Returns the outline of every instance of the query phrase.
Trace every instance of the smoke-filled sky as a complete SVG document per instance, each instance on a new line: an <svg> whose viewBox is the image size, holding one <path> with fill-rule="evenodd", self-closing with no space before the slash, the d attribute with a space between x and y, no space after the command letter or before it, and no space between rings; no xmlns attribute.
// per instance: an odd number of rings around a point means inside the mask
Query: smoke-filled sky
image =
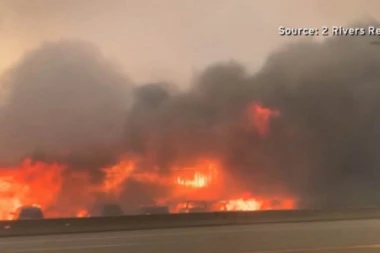
<svg viewBox="0 0 380 253"><path fill-rule="evenodd" d="M53 0L0 0L0 72L9 67L27 50L35 47L45 40L55 40L63 38L85 39L98 45L104 53L119 63L132 79L140 83L159 79L176 82L185 85L193 73L202 70L205 66L215 62L235 59L254 71L260 67L270 51L290 39L277 36L277 26L282 25L291 25L297 27L316 25L343 24L365 17L379 15L380 3L375 0L338 0L334 1L320 0L290 0L286 1L266 0L205 0L201 1L155 0L138 1L134 0L92 0L67 0L63 1Z"/></svg>
<svg viewBox="0 0 380 253"><path fill-rule="evenodd" d="M251 190L262 193L274 192L286 189L307 202L315 202L321 205L366 205L379 203L380 180L378 150L380 141L378 113L380 92L379 84L380 50L368 43L375 38L361 37L335 37L322 42L307 41L289 46L283 45L291 39L278 37L277 30L278 25L291 25L296 27L367 22L371 16L375 18L379 1L237 1L211 0L194 3L179 1L58 1L40 0L30 1L0 1L1 26L0 59L4 71L0 79L2 87L6 91L0 111L0 162L11 162L28 155L40 155L39 159L58 158L96 170L111 159L124 152L141 155L150 168L167 168L175 163L188 161L204 155L219 158L229 171ZM243 120L245 111L256 101L277 109L281 116L273 120L269 135L264 139L246 127ZM191 79L193 85L191 89L177 93L173 86L184 87ZM162 80L169 88L156 84ZM142 85L135 89L134 84Z"/></svg>

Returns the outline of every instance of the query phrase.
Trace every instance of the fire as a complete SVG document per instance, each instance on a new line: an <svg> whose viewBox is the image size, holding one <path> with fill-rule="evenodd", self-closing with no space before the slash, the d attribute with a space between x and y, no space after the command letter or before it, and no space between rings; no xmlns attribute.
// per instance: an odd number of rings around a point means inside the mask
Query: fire
<svg viewBox="0 0 380 253"><path fill-rule="evenodd" d="M205 160L196 165L195 168L190 168L174 169L174 171L184 174L176 177L176 183L181 186L193 188L204 188L210 185L216 176L217 167L217 163L215 162Z"/></svg>
<svg viewBox="0 0 380 253"><path fill-rule="evenodd" d="M160 204L171 205L171 212L214 211L250 211L274 209L295 209L295 200L289 197L281 198L270 196L255 196L250 193L243 192L240 194L232 193L226 183L231 179L225 175L223 165L216 159L200 159L195 163L184 166L174 166L170 169L171 173L162 175L158 173L136 170L136 160L121 159L119 163L109 167L103 168L104 178L100 183L90 183L89 175L83 172L79 173L66 174L67 180L63 175L66 170L66 166L53 163L35 162L27 159L18 166L0 169L0 219L12 219L12 212L22 206L39 205L44 212L46 217L65 217L69 216L84 217L92 216L88 211L96 196L100 193L117 200L125 182L130 179L152 184L163 185L171 189L171 193L157 200ZM69 182L78 182L68 186L73 190L63 194L65 179ZM62 195L70 195L62 199ZM65 209L56 207L65 206Z"/></svg>
<svg viewBox="0 0 380 253"><path fill-rule="evenodd" d="M104 168L103 171L105 173L105 177L103 185L101 187L101 191L109 193L114 193L118 194L119 193L121 184L130 176L133 171L135 167L135 165L134 161L128 160L122 160L120 163L115 165L108 168Z"/></svg>
<svg viewBox="0 0 380 253"><path fill-rule="evenodd" d="M18 167L1 168L0 173L0 219L10 219L12 216L12 212L14 211L23 205L36 205L44 207L53 203L54 203L62 185L62 179L61 174L64 170L64 166L57 164L48 164L41 162L33 162L29 159L25 159Z"/></svg>
<svg viewBox="0 0 380 253"><path fill-rule="evenodd" d="M275 196L268 196L266 197L249 197L247 198L243 197L234 199L230 199L225 202L225 209L228 211L247 211L268 210L274 210L272 209L282 210L295 209L295 200L291 198L279 198Z"/></svg>
<svg viewBox="0 0 380 253"><path fill-rule="evenodd" d="M180 185L196 188L202 188L207 186L209 182L208 177L200 173L196 172L194 175L194 178L189 180L185 179L183 179L180 177L177 178L177 183Z"/></svg>
<svg viewBox="0 0 380 253"><path fill-rule="evenodd" d="M238 198L240 199L232 199L227 201L226 205L226 209L229 211L254 211L261 210L262 208L262 203L259 201L255 199L244 200L243 198Z"/></svg>
<svg viewBox="0 0 380 253"><path fill-rule="evenodd" d="M190 175L186 178L183 176L177 176L177 187L175 193L168 199L178 199L171 208L171 212L193 212L194 210L201 211L251 211L277 209L294 209L296 206L295 198L274 196L255 196L249 192L232 193L229 189L228 183L231 179L223 173L223 166L215 160L203 160L203 162L192 167L186 170L182 169L182 173L185 171ZM185 199L189 199L186 201L181 201ZM177 173L181 171L178 169Z"/></svg>
<svg viewBox="0 0 380 253"><path fill-rule="evenodd" d="M273 110L269 108L264 107L257 103L253 103L249 108L249 114L251 123L254 127L256 131L261 135L259 136L266 136L269 130L269 122L271 118L279 116L279 112L277 110Z"/></svg>
<svg viewBox="0 0 380 253"><path fill-rule="evenodd" d="M79 210L79 211L76 215L76 217L80 218L84 217L88 217L89 215L88 211L84 209L83 209Z"/></svg>
<svg viewBox="0 0 380 253"><path fill-rule="evenodd" d="M17 166L0 168L0 219L12 219L12 212L22 206L39 205L43 211L46 217L64 217L68 216L85 217L91 216L89 211L100 195L104 199L122 202L121 198L125 185L132 180L145 184L150 184L170 189L156 199L156 203L169 206L172 212L212 211L250 211L274 209L292 209L296 207L296 201L294 197L285 194L280 197L271 195L256 195L252 192L247 192L225 172L234 171L224 165L222 157L208 157L199 155L199 159L192 160L184 159L179 162L173 162L163 173L153 165L154 169L145 167L140 164L150 164L144 162L144 156L138 159L123 157L115 164L101 169L103 177L101 182L91 180L91 174L87 171L69 170L69 166L64 164L39 162L26 159ZM268 134L270 118L280 115L278 111L266 108L254 102L249 108L249 119L255 130L263 137Z"/></svg>

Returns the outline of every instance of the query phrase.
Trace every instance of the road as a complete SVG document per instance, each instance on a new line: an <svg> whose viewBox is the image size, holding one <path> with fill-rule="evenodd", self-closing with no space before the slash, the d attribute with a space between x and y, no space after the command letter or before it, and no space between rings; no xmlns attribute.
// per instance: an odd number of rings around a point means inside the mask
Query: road
<svg viewBox="0 0 380 253"><path fill-rule="evenodd" d="M23 253L27 252L44 253L123 253L128 252L151 253L272 253L315 253L369 253L380 252L380 220L362 220L358 221L320 222L298 223L267 224L240 226L206 227L202 228L172 229L101 233L27 237L0 238L0 253Z"/></svg>

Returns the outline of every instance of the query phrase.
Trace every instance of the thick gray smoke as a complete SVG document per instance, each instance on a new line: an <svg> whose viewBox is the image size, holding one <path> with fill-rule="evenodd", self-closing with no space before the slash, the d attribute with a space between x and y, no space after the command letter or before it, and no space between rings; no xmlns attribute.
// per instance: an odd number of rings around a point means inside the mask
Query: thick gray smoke
<svg viewBox="0 0 380 253"><path fill-rule="evenodd" d="M298 186L297 192L303 195L305 200L312 200L316 205L329 206L367 206L380 204L379 185L380 176L378 151L380 138L380 123L379 119L380 111L380 47L371 44L378 37L357 37L353 36L332 38L321 44L317 43L302 43L293 45L272 55L267 64L257 77L265 92L263 100L281 111L282 117L276 124L274 135L290 126L287 141L282 143L277 141L276 153L287 154L282 167L292 180L286 185Z"/></svg>
<svg viewBox="0 0 380 253"><path fill-rule="evenodd" d="M74 41L64 41L53 43L47 43L25 55L22 60L3 77L2 84L6 91L6 98L0 112L0 158L2 162L14 162L26 156L34 156L39 159L48 159L61 160L81 166L89 167L112 160L119 150L118 144L122 138L126 115L130 101L129 96L130 82L123 74L118 71L112 63L107 61L96 47L90 44Z"/></svg>
<svg viewBox="0 0 380 253"><path fill-rule="evenodd" d="M302 42L287 46L272 54L261 71L251 77L236 63L219 64L206 69L199 77L190 91L169 98L159 86L144 87L142 91L152 95L141 96L140 101L136 104L129 122L127 143L131 149L151 159L164 170L170 163L195 159L204 156L214 156L222 158L230 173L251 190L262 193L278 193L282 191L290 191L301 198L301 205L322 207L347 206L364 206L380 204L380 169L380 160L377 149L380 148L380 85L380 48L370 44L376 37L361 36L327 38L325 42ZM244 111L255 100L280 111L281 116L272 120L270 134L265 138L261 138L256 132L247 130L241 124ZM147 101L155 101L151 105Z"/></svg>
<svg viewBox="0 0 380 253"><path fill-rule="evenodd" d="M23 60L4 77L7 90L7 99L0 113L0 158L4 161L12 161L27 155L37 155L38 159L63 159L79 167L89 167L89 161L107 163L121 153L128 153L142 157L143 161L139 169L157 169L163 173L173 164L186 164L203 157L215 157L221 160L230 174L247 189L260 193L275 193L289 192L301 198L301 204L308 206L331 207L375 205L380 203L380 170L380 159L377 155L380 139L380 65L380 48L370 44L376 37L332 37L323 42L300 42L285 47L271 55L262 70L254 75L247 73L242 65L232 62L211 66L195 78L192 88L184 92L178 92L161 83L138 86L129 94L130 81L102 57L94 47L85 43L67 42L46 44L25 56ZM247 112L254 102L280 111L280 115L272 119L269 134L264 138L250 125ZM141 185L136 182L129 182L123 195L126 200L136 203L141 199L147 200L160 192L157 188L148 186L146 191L136 191Z"/></svg>

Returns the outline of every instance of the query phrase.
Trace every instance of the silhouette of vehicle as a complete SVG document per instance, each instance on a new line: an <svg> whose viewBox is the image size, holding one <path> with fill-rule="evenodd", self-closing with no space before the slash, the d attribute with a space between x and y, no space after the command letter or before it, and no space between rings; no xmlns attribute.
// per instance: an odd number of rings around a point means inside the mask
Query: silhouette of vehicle
<svg viewBox="0 0 380 253"><path fill-rule="evenodd" d="M19 208L13 213L16 219L19 220L23 220L40 219L44 219L44 215L43 212L40 207L36 206L23 206Z"/></svg>

